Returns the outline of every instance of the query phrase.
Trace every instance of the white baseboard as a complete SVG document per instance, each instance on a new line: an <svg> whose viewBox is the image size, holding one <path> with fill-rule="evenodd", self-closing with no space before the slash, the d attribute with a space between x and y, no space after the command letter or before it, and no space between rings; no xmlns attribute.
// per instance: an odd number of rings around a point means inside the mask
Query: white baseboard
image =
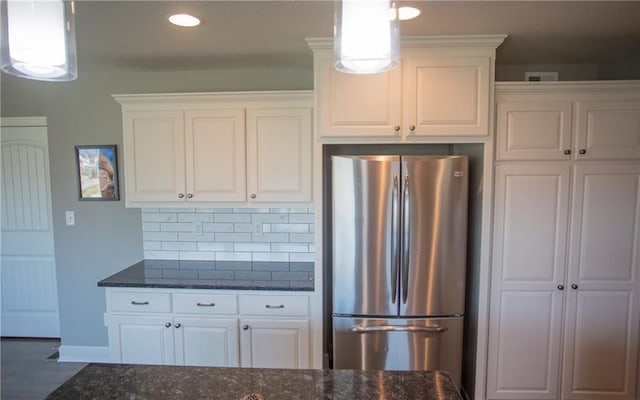
<svg viewBox="0 0 640 400"><path fill-rule="evenodd" d="M59 355L58 362L86 362L109 363L111 362L109 347L105 346L65 346L63 345L59 347Z"/></svg>

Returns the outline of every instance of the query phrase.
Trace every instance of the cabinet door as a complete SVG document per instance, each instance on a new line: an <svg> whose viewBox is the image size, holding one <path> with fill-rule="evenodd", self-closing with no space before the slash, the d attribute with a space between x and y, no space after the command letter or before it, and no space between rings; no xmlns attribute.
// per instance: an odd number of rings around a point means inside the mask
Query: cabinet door
<svg viewBox="0 0 640 400"><path fill-rule="evenodd" d="M178 196L185 193L185 161L183 112L179 111L165 110L161 111L129 111L124 113L124 126L125 196L127 204L139 202L171 202L184 201Z"/></svg>
<svg viewBox="0 0 640 400"><path fill-rule="evenodd" d="M152 316L132 315L112 316L110 317L109 334L112 361L120 363L141 364L175 364L174 347L174 330L171 316Z"/></svg>
<svg viewBox="0 0 640 400"><path fill-rule="evenodd" d="M542 160L571 160L572 105L571 101L506 101L497 103L497 140L496 159L501 160L535 159Z"/></svg>
<svg viewBox="0 0 640 400"><path fill-rule="evenodd" d="M616 164L592 164L575 166L569 263L568 292L565 331L565 348L563 358L563 399L633 399L635 395L640 309L639 287L640 259L639 249L640 237L640 163Z"/></svg>
<svg viewBox="0 0 640 400"><path fill-rule="evenodd" d="M175 346L176 362L179 365L200 366L239 367L239 348L238 325L237 319L182 317L176 317L174 325L175 333Z"/></svg>
<svg viewBox="0 0 640 400"><path fill-rule="evenodd" d="M401 69L397 68L387 72L375 74L349 74L336 71L334 67L333 53L326 57L317 57L315 65L316 82L315 83L317 102L318 133L320 137L353 136L387 136L400 138L399 130L401 118Z"/></svg>
<svg viewBox="0 0 640 400"><path fill-rule="evenodd" d="M576 147L579 159L623 159L636 160L640 159L640 100L630 101L581 101L577 103Z"/></svg>
<svg viewBox="0 0 640 400"><path fill-rule="evenodd" d="M309 323L307 319L244 319L239 322L242 327L241 336L241 367L267 368L310 368L310 356Z"/></svg>
<svg viewBox="0 0 640 400"><path fill-rule="evenodd" d="M408 134L410 139L414 135L489 135L489 115L490 57L449 57L409 56L404 59L403 82L404 91L403 106L403 133Z"/></svg>
<svg viewBox="0 0 640 400"><path fill-rule="evenodd" d="M249 191L249 202L311 202L311 174L312 156L311 145L312 141L311 118L311 108L283 108L281 109L247 109L247 180Z"/></svg>
<svg viewBox="0 0 640 400"><path fill-rule="evenodd" d="M520 164L516 165L499 165L496 170L493 269L489 333L487 395L488 399L556 399L559 392L562 316L564 289L565 254L568 216L570 166L558 164L551 165Z"/></svg>
<svg viewBox="0 0 640 400"><path fill-rule="evenodd" d="M246 201L245 162L245 122L243 109L188 111L185 114L186 128L186 173L187 191L186 196L188 202L208 202L215 201L242 202Z"/></svg>

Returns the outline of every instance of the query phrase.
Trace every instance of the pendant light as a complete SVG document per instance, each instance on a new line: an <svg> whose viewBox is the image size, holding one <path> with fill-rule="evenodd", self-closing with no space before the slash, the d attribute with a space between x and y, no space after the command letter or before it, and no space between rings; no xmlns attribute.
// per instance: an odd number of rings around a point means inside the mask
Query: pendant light
<svg viewBox="0 0 640 400"><path fill-rule="evenodd" d="M73 1L53 0L2 0L2 28L0 69L6 73L25 78L46 81L70 81L77 78L77 65L75 27L75 10Z"/></svg>
<svg viewBox="0 0 640 400"><path fill-rule="evenodd" d="M388 0L344 0L336 3L334 35L335 68L343 72L364 74L382 72L398 66L400 61L399 50L399 41L400 37L397 14L395 4Z"/></svg>

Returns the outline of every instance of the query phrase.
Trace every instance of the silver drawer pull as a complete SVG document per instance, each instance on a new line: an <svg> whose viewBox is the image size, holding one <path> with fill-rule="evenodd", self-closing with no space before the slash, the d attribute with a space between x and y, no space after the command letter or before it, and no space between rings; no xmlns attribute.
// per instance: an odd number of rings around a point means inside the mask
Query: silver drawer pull
<svg viewBox="0 0 640 400"><path fill-rule="evenodd" d="M215 305L215 303L202 303L198 302L197 305L199 307L214 307Z"/></svg>
<svg viewBox="0 0 640 400"><path fill-rule="evenodd" d="M272 305L269 304L265 305L265 308L270 309L282 309L286 307L282 304L278 305Z"/></svg>
<svg viewBox="0 0 640 400"><path fill-rule="evenodd" d="M149 301L139 302L135 301L131 301L131 304L134 305L149 305Z"/></svg>
<svg viewBox="0 0 640 400"><path fill-rule="evenodd" d="M382 326L356 326L351 329L352 332L358 333L381 332L399 331L404 332L430 332L441 333L446 332L449 328L438 326L405 326L386 325Z"/></svg>

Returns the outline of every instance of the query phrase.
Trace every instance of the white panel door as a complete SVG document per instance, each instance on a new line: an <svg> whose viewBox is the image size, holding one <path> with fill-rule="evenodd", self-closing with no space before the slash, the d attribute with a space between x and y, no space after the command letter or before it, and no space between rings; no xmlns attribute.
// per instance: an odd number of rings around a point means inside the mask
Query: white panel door
<svg viewBox="0 0 640 400"><path fill-rule="evenodd" d="M169 365L175 364L174 343L174 329L171 317L164 316L121 315L123 316L110 316L109 334L112 362L136 364L146 364Z"/></svg>
<svg viewBox="0 0 640 400"><path fill-rule="evenodd" d="M581 101L577 103L576 132L576 139L577 159L621 159L636 160L640 159L640 101L635 100L627 101Z"/></svg>
<svg viewBox="0 0 640 400"><path fill-rule="evenodd" d="M247 109L247 185L249 193L249 202L311 202L311 196L312 135L311 122L311 109L305 108L281 109Z"/></svg>
<svg viewBox="0 0 640 400"><path fill-rule="evenodd" d="M633 399L637 385L636 376L640 312L639 284L640 264L640 163L612 164L593 164L575 165L568 283L569 287L566 317L563 386L563 397L567 399Z"/></svg>
<svg viewBox="0 0 640 400"><path fill-rule="evenodd" d="M129 111L124 114L124 151L125 173L125 198L127 203L144 202L180 202L186 200L184 130L183 112L166 110L164 111Z"/></svg>
<svg viewBox="0 0 640 400"><path fill-rule="evenodd" d="M239 350L238 319L232 319L204 317L176 317L174 321L176 364L181 365L223 367L239 367Z"/></svg>
<svg viewBox="0 0 640 400"><path fill-rule="evenodd" d="M569 197L570 166L559 164L538 165L532 164L500 165L496 167L493 272L489 329L489 352L487 382L487 398L492 399L556 399L559 392L562 316L565 281L565 263Z"/></svg>
<svg viewBox="0 0 640 400"><path fill-rule="evenodd" d="M352 136L384 136L400 138L401 108L401 69L397 68L387 72L374 74L350 74L337 71L334 66L333 54L317 59L315 65L316 77L316 94L318 105L316 113L318 120L319 137Z"/></svg>
<svg viewBox="0 0 640 400"><path fill-rule="evenodd" d="M1 157L2 162L1 171L1 257L0 261L2 303L1 336L40 337L59 337L60 333L51 207L47 130L45 118L23 119L4 118L2 122ZM28 126L37 124L42 126Z"/></svg>
<svg viewBox="0 0 640 400"><path fill-rule="evenodd" d="M241 366L259 368L287 368L300 369L310 368L309 320L303 319L295 320L273 319L244 319L239 322L242 327L241 336Z"/></svg>
<svg viewBox="0 0 640 400"><path fill-rule="evenodd" d="M187 202L203 202L218 201L241 202L246 201L245 143L245 122L244 109L227 109L219 110L187 111L185 115L186 141L186 164Z"/></svg>
<svg viewBox="0 0 640 400"><path fill-rule="evenodd" d="M489 109L490 57L447 57L409 56L404 59L403 82L404 91L403 106L403 134L414 135L489 135Z"/></svg>
<svg viewBox="0 0 640 400"><path fill-rule="evenodd" d="M501 160L571 160L572 106L572 101L504 101L497 104L497 112L496 159Z"/></svg>

